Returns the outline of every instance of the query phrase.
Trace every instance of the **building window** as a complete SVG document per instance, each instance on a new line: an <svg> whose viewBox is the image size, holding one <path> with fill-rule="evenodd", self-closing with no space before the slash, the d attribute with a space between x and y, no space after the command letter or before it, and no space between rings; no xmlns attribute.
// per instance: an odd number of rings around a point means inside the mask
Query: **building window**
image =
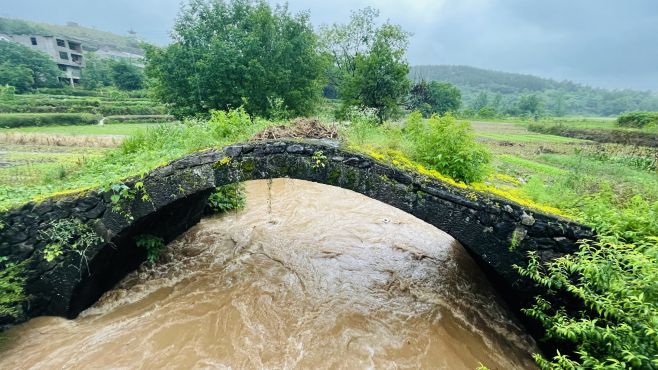
<svg viewBox="0 0 658 370"><path fill-rule="evenodd" d="M65 41L66 40L58 39L55 41L57 42L57 46L61 47L65 47L66 46Z"/></svg>
<svg viewBox="0 0 658 370"><path fill-rule="evenodd" d="M68 54L69 53L63 52L59 52L60 58L64 60L68 60L69 59Z"/></svg>
<svg viewBox="0 0 658 370"><path fill-rule="evenodd" d="M67 70L67 66L65 65L58 65L59 69L62 71L66 72Z"/></svg>
<svg viewBox="0 0 658 370"><path fill-rule="evenodd" d="M82 52L81 44L69 41L68 44L70 49L78 52Z"/></svg>
<svg viewBox="0 0 658 370"><path fill-rule="evenodd" d="M38 45L37 44L37 40L36 37L31 37L30 40L31 40L31 44L34 46Z"/></svg>

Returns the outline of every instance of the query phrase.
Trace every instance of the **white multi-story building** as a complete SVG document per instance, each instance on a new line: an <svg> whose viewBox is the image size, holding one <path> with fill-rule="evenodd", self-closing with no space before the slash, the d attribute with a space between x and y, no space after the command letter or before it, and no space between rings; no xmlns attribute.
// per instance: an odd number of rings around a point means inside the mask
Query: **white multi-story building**
<svg viewBox="0 0 658 370"><path fill-rule="evenodd" d="M60 37L54 36L32 35L8 35L0 34L0 38L8 41L12 41L43 52L50 56L57 64L62 73L60 80L73 86L80 82L81 75L81 71L85 66L85 62L81 42Z"/></svg>

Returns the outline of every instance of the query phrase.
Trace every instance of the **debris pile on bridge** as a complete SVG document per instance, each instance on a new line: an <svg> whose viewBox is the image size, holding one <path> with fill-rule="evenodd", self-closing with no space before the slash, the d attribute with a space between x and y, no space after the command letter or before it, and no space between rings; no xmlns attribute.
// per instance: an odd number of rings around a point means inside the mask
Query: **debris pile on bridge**
<svg viewBox="0 0 658 370"><path fill-rule="evenodd" d="M335 124L326 124L321 122L317 119L300 118L295 120L288 124L277 126L269 126L264 130L255 135L252 139L255 140L269 140L285 138L296 138L301 139L305 138L316 139L340 139L340 136L338 128Z"/></svg>

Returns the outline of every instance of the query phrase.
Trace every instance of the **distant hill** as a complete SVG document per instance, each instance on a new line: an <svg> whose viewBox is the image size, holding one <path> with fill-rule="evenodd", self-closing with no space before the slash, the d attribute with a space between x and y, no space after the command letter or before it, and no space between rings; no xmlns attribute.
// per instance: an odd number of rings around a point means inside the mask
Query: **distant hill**
<svg viewBox="0 0 658 370"><path fill-rule="evenodd" d="M542 101L546 113L553 115L587 115L608 116L627 111L658 111L658 94L646 91L626 90L611 90L591 87L568 81L561 81L529 75L488 70L466 66L438 65L425 65L411 67L410 78L414 80L441 81L449 82L459 87L462 92L465 108L479 109L483 106L488 106L502 113L514 113L515 105L518 99L525 95L537 95Z"/></svg>
<svg viewBox="0 0 658 370"><path fill-rule="evenodd" d="M67 25L57 25L0 17L0 34L25 34L52 35L75 39L81 41L85 51L96 51L102 49L131 54L143 55L144 51L140 46L140 40L134 37L122 36L111 33L81 26L71 22Z"/></svg>

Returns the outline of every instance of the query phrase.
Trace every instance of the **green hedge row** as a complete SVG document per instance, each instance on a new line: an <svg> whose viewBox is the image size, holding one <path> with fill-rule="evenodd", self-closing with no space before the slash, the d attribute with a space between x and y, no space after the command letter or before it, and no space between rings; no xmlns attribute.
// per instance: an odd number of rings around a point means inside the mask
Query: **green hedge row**
<svg viewBox="0 0 658 370"><path fill-rule="evenodd" d="M162 115L166 114L166 109L159 107L129 106L113 107L100 107L96 108L92 107L84 107L74 108L47 106L40 106L27 109L8 109L0 104L0 113L33 113L37 114L52 113L82 113L97 114L105 116L118 115Z"/></svg>
<svg viewBox="0 0 658 370"><path fill-rule="evenodd" d="M100 114L105 116L114 115L161 115L166 114L166 107L149 101L142 100L109 101L96 98L76 99L57 99L49 98L33 99L35 98L25 99L21 97L12 99L0 99L0 113L87 113Z"/></svg>
<svg viewBox="0 0 658 370"><path fill-rule="evenodd" d="M69 125L76 125L97 124L101 117L97 115L85 113L64 113L42 114L34 114L30 113L26 114L18 113L11 113L9 114L0 114L0 128L26 127L35 126Z"/></svg>
<svg viewBox="0 0 658 370"><path fill-rule="evenodd" d="M630 112L622 114L618 117L617 121L617 125L621 127L638 128L642 128L649 127L658 126L658 112Z"/></svg>
<svg viewBox="0 0 658 370"><path fill-rule="evenodd" d="M124 91L109 88L97 90L88 90L77 88L64 87L60 88L41 88L37 89L37 92L43 94L47 94L67 96L94 97L114 97L137 98L143 98L147 96L146 90Z"/></svg>
<svg viewBox="0 0 658 370"><path fill-rule="evenodd" d="M119 123L165 123L177 121L176 117L169 115L127 115L123 116L112 116L106 117L105 124Z"/></svg>

